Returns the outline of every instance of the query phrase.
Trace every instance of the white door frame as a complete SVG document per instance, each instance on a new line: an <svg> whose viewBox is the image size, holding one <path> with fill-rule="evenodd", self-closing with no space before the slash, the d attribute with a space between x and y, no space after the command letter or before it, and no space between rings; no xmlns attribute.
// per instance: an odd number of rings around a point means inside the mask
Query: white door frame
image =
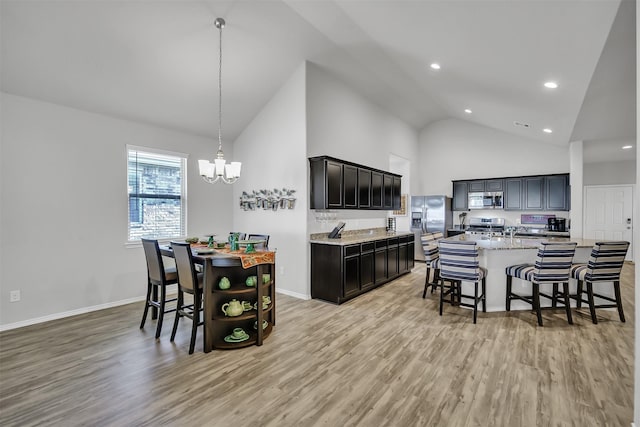
<svg viewBox="0 0 640 427"><path fill-rule="evenodd" d="M630 240L631 246L633 249L633 254L627 254L626 260L630 260L633 261L640 249L635 244L636 225L635 223L638 217L638 206L639 204L636 198L640 197L636 192L636 184L608 184L606 185L587 185L583 186L583 204L582 227L582 235L583 239L586 228L587 196L586 198L587 188L608 188L631 187L632 201L632 230Z"/></svg>

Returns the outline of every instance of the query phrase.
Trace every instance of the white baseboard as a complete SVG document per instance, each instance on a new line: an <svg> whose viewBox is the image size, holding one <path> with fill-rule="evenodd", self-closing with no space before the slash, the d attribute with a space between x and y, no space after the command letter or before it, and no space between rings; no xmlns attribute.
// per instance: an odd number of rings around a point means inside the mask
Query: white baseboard
<svg viewBox="0 0 640 427"><path fill-rule="evenodd" d="M0 325L0 332L37 324L81 314L124 305L135 302L144 301L146 297L144 296L122 300L78 309L49 315L41 317L8 324L4 325Z"/></svg>
<svg viewBox="0 0 640 427"><path fill-rule="evenodd" d="M279 293L293 297L299 299L306 300L310 300L311 296L307 294L303 294L287 290L276 288L276 292Z"/></svg>

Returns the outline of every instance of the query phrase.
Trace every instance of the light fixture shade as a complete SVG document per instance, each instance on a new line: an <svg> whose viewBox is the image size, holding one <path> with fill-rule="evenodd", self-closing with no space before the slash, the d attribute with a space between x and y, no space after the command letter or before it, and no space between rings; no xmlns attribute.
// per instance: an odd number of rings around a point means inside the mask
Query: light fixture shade
<svg viewBox="0 0 640 427"><path fill-rule="evenodd" d="M215 169L216 175L220 176L224 175L225 169L225 163L226 163L225 159L216 158L214 161L215 163Z"/></svg>
<svg viewBox="0 0 640 427"><path fill-rule="evenodd" d="M215 174L215 165L207 160L198 160L199 168L199 172L202 177L211 178L213 178Z"/></svg>
<svg viewBox="0 0 640 427"><path fill-rule="evenodd" d="M232 173L231 177L235 178L239 178L240 177L241 167L241 162L231 162L230 164L232 172Z"/></svg>

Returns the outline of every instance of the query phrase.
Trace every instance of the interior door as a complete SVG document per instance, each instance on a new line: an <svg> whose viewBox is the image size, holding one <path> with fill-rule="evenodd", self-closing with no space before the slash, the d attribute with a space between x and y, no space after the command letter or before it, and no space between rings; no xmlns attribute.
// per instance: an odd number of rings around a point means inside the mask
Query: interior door
<svg viewBox="0 0 640 427"><path fill-rule="evenodd" d="M599 240L625 240L631 243L625 260L633 260L633 220L632 216L633 208L633 186L586 186L584 201L584 238Z"/></svg>

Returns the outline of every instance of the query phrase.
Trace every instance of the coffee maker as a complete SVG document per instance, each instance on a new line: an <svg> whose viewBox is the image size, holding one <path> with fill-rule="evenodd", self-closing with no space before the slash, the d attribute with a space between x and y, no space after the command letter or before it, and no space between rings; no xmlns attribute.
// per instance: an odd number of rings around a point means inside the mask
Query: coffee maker
<svg viewBox="0 0 640 427"><path fill-rule="evenodd" d="M564 218L557 218L553 217L555 218L548 218L548 223L547 227L549 231L566 232L566 219Z"/></svg>

